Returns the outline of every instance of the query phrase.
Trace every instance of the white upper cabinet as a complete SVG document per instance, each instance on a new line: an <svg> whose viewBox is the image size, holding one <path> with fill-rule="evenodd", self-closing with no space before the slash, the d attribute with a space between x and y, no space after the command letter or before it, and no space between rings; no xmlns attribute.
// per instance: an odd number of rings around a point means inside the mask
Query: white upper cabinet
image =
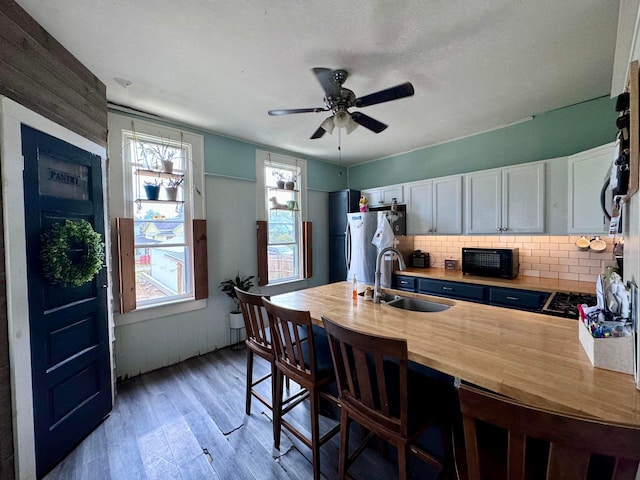
<svg viewBox="0 0 640 480"><path fill-rule="evenodd" d="M465 175L466 180L465 191L466 195L465 206L466 210L465 225L467 234L508 233L544 233L544 227L545 165L543 161L534 163L476 172Z"/></svg>
<svg viewBox="0 0 640 480"><path fill-rule="evenodd" d="M361 195L364 195L367 199L370 207L375 207L385 205L391 205L393 198L396 198L397 203L401 204L404 203L403 190L403 185L391 185L389 186L364 190L361 191Z"/></svg>
<svg viewBox="0 0 640 480"><path fill-rule="evenodd" d="M405 186L407 190L407 235L416 235L436 233L441 234L462 234L462 174L448 177L439 178L412 183Z"/></svg>
<svg viewBox="0 0 640 480"><path fill-rule="evenodd" d="M608 231L608 223L602 211L600 203L600 194L605 178L611 167L615 152L615 144L611 143L573 155L568 158L568 222L567 229L569 234L599 234ZM611 200L609 197L608 205L610 209ZM610 191L607 196L611 196Z"/></svg>
<svg viewBox="0 0 640 480"><path fill-rule="evenodd" d="M500 169L495 169L476 172L465 175L465 229L467 234L480 234L501 232L501 207L502 203L501 190L501 179L502 173Z"/></svg>

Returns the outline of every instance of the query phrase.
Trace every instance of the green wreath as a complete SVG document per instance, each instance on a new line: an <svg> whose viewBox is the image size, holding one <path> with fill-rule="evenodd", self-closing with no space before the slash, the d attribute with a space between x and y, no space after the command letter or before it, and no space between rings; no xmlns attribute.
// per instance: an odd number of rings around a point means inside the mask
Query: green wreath
<svg viewBox="0 0 640 480"><path fill-rule="evenodd" d="M90 223L84 220L74 221L66 220L64 224L56 223L48 230L41 234L41 245L40 258L42 262L43 274L50 282L64 287L75 286L80 286L92 280L103 267L105 245L100 234L93 229Z"/></svg>

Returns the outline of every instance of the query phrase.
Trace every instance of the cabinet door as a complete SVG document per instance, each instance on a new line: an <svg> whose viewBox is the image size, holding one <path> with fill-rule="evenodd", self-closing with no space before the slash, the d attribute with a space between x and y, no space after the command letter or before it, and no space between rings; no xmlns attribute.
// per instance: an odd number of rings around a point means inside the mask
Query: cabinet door
<svg viewBox="0 0 640 480"><path fill-rule="evenodd" d="M382 192L380 188L376 189L362 190L360 194L364 196L368 199L368 204L370 207L379 206L382 204Z"/></svg>
<svg viewBox="0 0 640 480"><path fill-rule="evenodd" d="M433 186L433 182L429 180L410 184L407 187L408 198L407 205L407 235L421 235L431 233L433 229L432 218Z"/></svg>
<svg viewBox="0 0 640 480"><path fill-rule="evenodd" d="M415 290L415 286L416 278L411 276L397 275L393 276L394 284L394 288L400 290L414 292Z"/></svg>
<svg viewBox="0 0 640 480"><path fill-rule="evenodd" d="M501 187L501 169L493 169L484 171L476 172L465 175L466 180L465 185L465 217L466 233L473 234L500 233L501 225L501 206L502 202Z"/></svg>
<svg viewBox="0 0 640 480"><path fill-rule="evenodd" d="M458 176L438 178L433 180L432 196L432 232L440 234L462 234L462 175L456 175Z"/></svg>
<svg viewBox="0 0 640 480"><path fill-rule="evenodd" d="M614 157L615 145L612 143L570 156L568 160L568 233L581 234L597 234L606 232L608 228L608 223L602 211L600 203L600 194L605 178L609 171Z"/></svg>
<svg viewBox="0 0 640 480"><path fill-rule="evenodd" d="M503 233L544 233L544 202L545 192L544 187L545 163L535 163L503 168L502 173L502 222L501 227Z"/></svg>
<svg viewBox="0 0 640 480"><path fill-rule="evenodd" d="M397 203L404 203L403 192L403 185L390 185L392 186L381 187L381 200L383 204L391 204L393 199L396 198Z"/></svg>

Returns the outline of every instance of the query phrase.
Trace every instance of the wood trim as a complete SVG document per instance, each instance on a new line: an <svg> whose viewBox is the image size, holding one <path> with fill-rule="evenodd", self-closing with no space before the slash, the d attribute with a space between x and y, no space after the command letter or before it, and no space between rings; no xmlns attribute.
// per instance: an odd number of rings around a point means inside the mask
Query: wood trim
<svg viewBox="0 0 640 480"><path fill-rule="evenodd" d="M630 157L629 164L630 172L628 191L624 201L628 201L638 190L640 181L639 175L640 143L640 106L639 69L638 60L631 62L629 70L629 82L628 82L630 113L630 126L629 130Z"/></svg>
<svg viewBox="0 0 640 480"><path fill-rule="evenodd" d="M136 292L135 269L134 236L134 220L130 218L117 217L116 222L117 248L118 250L119 275L120 313L123 314L132 311L136 309Z"/></svg>
<svg viewBox="0 0 640 480"><path fill-rule="evenodd" d="M194 292L195 300L207 299L209 294L208 283L208 266L207 241L206 220L198 219L193 221L193 240L194 262Z"/></svg>
<svg viewBox="0 0 640 480"><path fill-rule="evenodd" d="M258 286L263 286L268 284L268 258L267 254L268 240L268 225L267 221L257 221L257 274Z"/></svg>
<svg viewBox="0 0 640 480"><path fill-rule="evenodd" d="M313 275L312 256L312 222L304 221L302 224L302 235L303 257L303 278L311 278Z"/></svg>

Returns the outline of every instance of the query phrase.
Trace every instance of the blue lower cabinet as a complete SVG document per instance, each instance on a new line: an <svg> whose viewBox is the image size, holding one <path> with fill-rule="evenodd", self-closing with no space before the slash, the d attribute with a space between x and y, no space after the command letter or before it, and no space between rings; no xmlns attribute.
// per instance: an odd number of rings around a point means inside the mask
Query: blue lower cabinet
<svg viewBox="0 0 640 480"><path fill-rule="evenodd" d="M394 275L394 288L400 290L412 292L415 292L415 288L416 278L411 276L398 275Z"/></svg>
<svg viewBox="0 0 640 480"><path fill-rule="evenodd" d="M513 308L534 311L540 311L550 294L545 292L539 292L515 289L502 288L498 287L490 287L489 303L493 305L503 306Z"/></svg>
<svg viewBox="0 0 640 480"><path fill-rule="evenodd" d="M457 282L435 280L433 279L418 279L418 293L422 293L479 302L485 302L486 291L487 287L479 285Z"/></svg>

